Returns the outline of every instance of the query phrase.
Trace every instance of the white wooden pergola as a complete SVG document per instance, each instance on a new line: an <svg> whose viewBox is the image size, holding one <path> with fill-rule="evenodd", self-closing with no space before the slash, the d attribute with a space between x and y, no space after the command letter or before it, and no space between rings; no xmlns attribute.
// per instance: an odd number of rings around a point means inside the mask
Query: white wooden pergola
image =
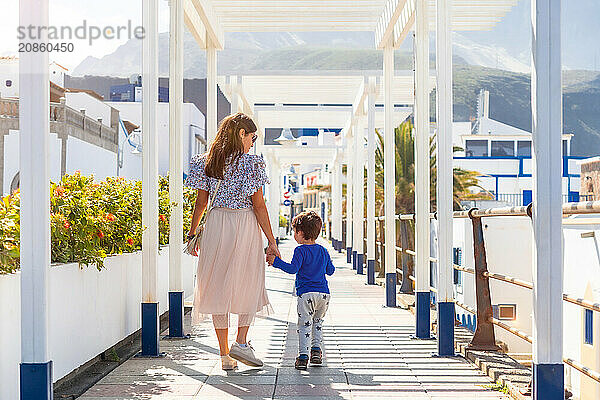
<svg viewBox="0 0 600 400"><path fill-rule="evenodd" d="M255 116L262 129L281 117L282 123L327 124L343 123L346 147L317 150L334 161L333 194L334 239L341 240L341 164L348 164L348 214L349 253L363 248L363 179L365 160L368 172L367 265L374 260L374 129L382 125L386 143L394 143L394 104L407 97L414 106L416 137L416 338L429 338L429 96L431 88L429 57L429 30L437 31L436 66L438 141L437 213L439 226L438 245L438 354L453 355L454 309L452 289L452 30L490 29L516 3L512 0L171 0L170 80L171 212L172 218L171 247L180 248L182 235L182 222L181 114L183 70L183 28L185 24L207 56L207 138L210 143L217 130L217 84L224 88L235 109ZM560 171L561 156L560 0L532 0L533 63L532 106L534 117L534 226L536 250L534 305L534 395L538 400L562 397L562 275ZM47 268L49 264L48 212L41 213L36 205L49 203L49 192L37 188L47 186L47 136L48 82L47 71L37 73L36 67L47 64L47 53L29 53L21 57L21 119L22 245L22 365L45 365L51 370L47 347ZM225 32L249 32L256 31L374 31L374 48L384 51L382 76L313 76L291 77L268 75L217 78L217 52L225 47ZM145 29L143 68L143 132L144 136L143 179L143 254L142 355L158 356L157 257L158 229L156 119L158 66L157 0L143 1L143 21ZM385 242L395 243L394 147L385 145ZM393 54L412 29L415 33L415 62L414 85L394 73ZM48 0L21 0L21 25L48 25ZM170 291L174 294L169 313L178 314L182 308L176 295L182 291L180 253L172 250L170 257ZM338 100L352 110L310 110L310 120L305 111L289 109L281 113L260 109L259 104L336 104ZM396 247L386 245L386 304L394 307L396 295ZM268 149L272 172L291 155L282 149ZM31 398L51 398L51 381ZM383 102L383 120L378 120L375 104ZM363 254L357 253L355 259L362 266ZM271 192L270 203L280 201Z"/></svg>
<svg viewBox="0 0 600 400"><path fill-rule="evenodd" d="M344 74L302 74L254 75L218 77L218 86L232 105L232 112L246 112L253 116L261 132L265 128L283 127L322 128L330 128L341 129L345 140L340 142L339 148L345 149L349 140L356 136L356 147L365 142L364 132L365 123L371 120L375 128L383 129L385 121L383 108L367 108L368 101L383 104L383 89L381 79L373 73L357 72L348 72ZM342 164L354 164L350 152L331 148L324 158L319 149L295 147L289 156L285 154L289 149L283 149L279 146L265 146L268 148L258 150L267 156L273 178L275 183L281 172L281 168L290 163L322 164L328 162L332 163L334 172L340 170ZM393 126L396 126L406 119L411 112L414 99L414 81L413 74L399 72L394 76L392 84L392 97L397 105L392 116ZM272 224L278 223L280 196L278 184L272 184L269 188L270 213ZM338 204L339 198L334 201L333 210L334 229L336 240L341 234L341 208ZM429 83L429 91L435 86L435 76L431 76ZM355 247L359 246L360 237L355 234ZM369 205L374 206L374 198L369 197ZM352 135L355 130L363 135ZM373 176L374 171L369 170L369 176ZM352 178L360 179L358 174ZM356 199L357 209L360 202ZM357 131L362 125L363 131Z"/></svg>

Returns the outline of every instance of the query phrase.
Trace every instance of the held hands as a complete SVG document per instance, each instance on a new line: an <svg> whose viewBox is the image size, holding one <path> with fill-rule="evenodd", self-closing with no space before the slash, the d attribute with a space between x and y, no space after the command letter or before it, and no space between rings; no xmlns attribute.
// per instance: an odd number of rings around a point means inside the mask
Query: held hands
<svg viewBox="0 0 600 400"><path fill-rule="evenodd" d="M267 261L269 265L273 265L273 263L276 257L281 257L277 244L273 242L274 243L270 243L266 251L266 261Z"/></svg>

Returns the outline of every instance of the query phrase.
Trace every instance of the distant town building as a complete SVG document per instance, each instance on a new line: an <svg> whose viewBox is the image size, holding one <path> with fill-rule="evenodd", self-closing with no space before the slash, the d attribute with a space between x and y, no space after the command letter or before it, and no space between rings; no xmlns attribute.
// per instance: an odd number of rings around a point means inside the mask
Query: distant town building
<svg viewBox="0 0 600 400"><path fill-rule="evenodd" d="M581 174L580 197L582 201L595 201L599 199L600 187L600 157L593 157L578 161L581 169Z"/></svg>
<svg viewBox="0 0 600 400"><path fill-rule="evenodd" d="M110 101L115 102L142 102L142 79L141 75L132 75L128 84L110 86ZM159 87L158 102L169 102L169 89L166 87Z"/></svg>
<svg viewBox="0 0 600 400"><path fill-rule="evenodd" d="M475 122L454 122L453 127L453 144L464 150L454 154L454 167L480 172L479 182L490 199L489 201L466 201L465 206L482 206L515 205L528 205L532 200L533 183L532 178L532 137L531 133L490 118L490 109L489 92L481 91L478 100L478 114ZM563 163L562 176L564 201L578 201L580 185L580 169L577 161L582 158L570 156L572 134L562 134L562 151Z"/></svg>

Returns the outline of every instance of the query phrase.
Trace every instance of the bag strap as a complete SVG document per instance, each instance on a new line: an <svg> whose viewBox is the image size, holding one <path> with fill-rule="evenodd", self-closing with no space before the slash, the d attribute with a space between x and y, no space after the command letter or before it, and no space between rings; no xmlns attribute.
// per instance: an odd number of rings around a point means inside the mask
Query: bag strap
<svg viewBox="0 0 600 400"><path fill-rule="evenodd" d="M205 216L204 217L205 222L208 217L209 214L213 207L212 208L215 198L216 200L216 195L221 184L222 180L218 180L218 183L216 188L215 191L211 197L210 196L209 202L203 216ZM196 228L196 234L198 231L198 227L199 229L202 224L200 222L199 224ZM201 219L202 221L202 217L201 215Z"/></svg>
<svg viewBox="0 0 600 400"><path fill-rule="evenodd" d="M208 213L212 210L214 201L216 198L217 193L221 184L222 180L218 180L218 183L214 193L210 200L209 204L208 204L206 213L208 218Z"/></svg>

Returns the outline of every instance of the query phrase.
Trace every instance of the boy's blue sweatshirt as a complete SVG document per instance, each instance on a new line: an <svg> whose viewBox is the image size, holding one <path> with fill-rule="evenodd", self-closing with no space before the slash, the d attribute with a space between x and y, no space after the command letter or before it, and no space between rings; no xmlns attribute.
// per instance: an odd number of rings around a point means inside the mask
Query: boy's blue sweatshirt
<svg viewBox="0 0 600 400"><path fill-rule="evenodd" d="M329 293L328 284L325 275L332 275L335 269L328 252L324 247L318 244L312 244L308 245L300 245L295 248L293 257L291 263L286 263L276 256L273 266L291 274L296 274L296 279L295 284L297 295L300 296L305 293L310 292Z"/></svg>

